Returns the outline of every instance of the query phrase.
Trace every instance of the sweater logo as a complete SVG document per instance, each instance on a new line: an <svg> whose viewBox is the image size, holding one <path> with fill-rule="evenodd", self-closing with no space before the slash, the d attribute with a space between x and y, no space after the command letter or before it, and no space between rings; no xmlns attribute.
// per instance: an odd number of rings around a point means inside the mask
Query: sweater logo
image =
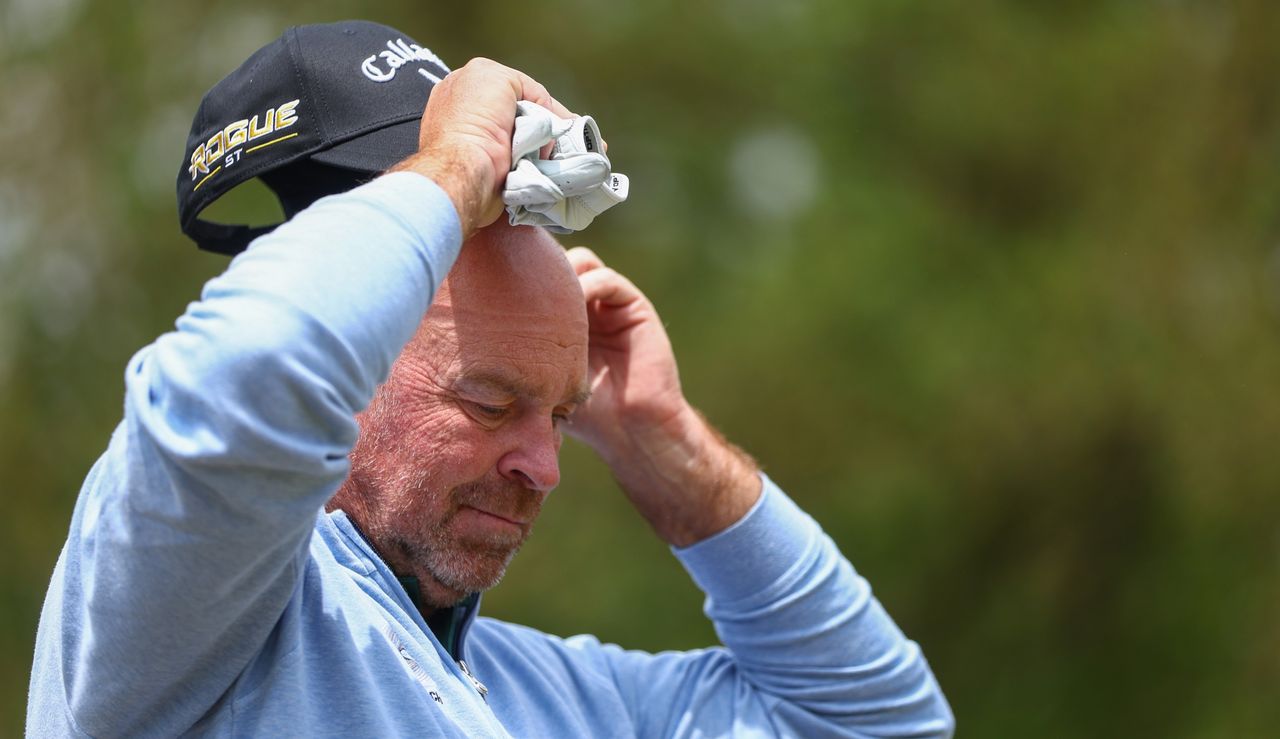
<svg viewBox="0 0 1280 739"><path fill-rule="evenodd" d="M444 701L437 687L417 661L413 658L408 649L389 622L384 629L384 634L413 678L422 686L432 700L438 704L443 705Z"/></svg>

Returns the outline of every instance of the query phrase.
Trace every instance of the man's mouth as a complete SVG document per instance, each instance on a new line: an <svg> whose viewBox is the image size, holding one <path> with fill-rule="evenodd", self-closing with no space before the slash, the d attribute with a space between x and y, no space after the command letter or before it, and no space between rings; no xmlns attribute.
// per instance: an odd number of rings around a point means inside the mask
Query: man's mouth
<svg viewBox="0 0 1280 739"><path fill-rule="evenodd" d="M464 504L463 509L473 511L482 515L523 529L528 525L528 521L524 521L474 506Z"/></svg>

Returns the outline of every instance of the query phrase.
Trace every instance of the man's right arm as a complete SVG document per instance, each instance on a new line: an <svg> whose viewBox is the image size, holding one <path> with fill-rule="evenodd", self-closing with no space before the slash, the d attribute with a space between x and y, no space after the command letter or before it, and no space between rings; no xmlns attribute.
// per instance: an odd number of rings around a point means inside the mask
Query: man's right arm
<svg viewBox="0 0 1280 739"><path fill-rule="evenodd" d="M126 370L125 417L82 491L42 620L30 713L36 719L38 698L48 703L64 694L66 717L90 735L179 734L211 707L263 644L294 590L317 512L347 474L347 455L358 433L354 415L364 407L412 331L460 247L460 229L445 193L420 176L398 173L322 202L255 244L206 288L170 332L136 354ZM56 650L58 665L40 663Z"/></svg>
<svg viewBox="0 0 1280 739"><path fill-rule="evenodd" d="M438 85L424 116L425 144L403 169L344 195L324 199L238 256L224 274L210 282L171 332L137 354L127 368L125 418L83 487L41 619L28 716L30 734L175 735L187 729L214 704L263 644L294 590L316 513L344 478L357 431L354 415L364 407L415 329L467 235L499 214L498 184L507 167L516 100L551 101L545 90L521 74L482 59L459 70Z"/></svg>

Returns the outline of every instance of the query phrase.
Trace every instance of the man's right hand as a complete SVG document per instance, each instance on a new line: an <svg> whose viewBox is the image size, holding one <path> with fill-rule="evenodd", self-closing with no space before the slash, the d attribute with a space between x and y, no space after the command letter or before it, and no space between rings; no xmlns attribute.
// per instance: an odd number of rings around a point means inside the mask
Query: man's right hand
<svg viewBox="0 0 1280 739"><path fill-rule="evenodd" d="M390 171L413 171L428 177L441 186L453 201L461 222L464 240L478 229L494 222L503 210L500 190L511 165L511 145L517 101L528 100L543 106L563 117L574 116L550 95L546 88L525 74L485 58L476 58L448 75L433 88L422 118L419 152L395 167Z"/></svg>

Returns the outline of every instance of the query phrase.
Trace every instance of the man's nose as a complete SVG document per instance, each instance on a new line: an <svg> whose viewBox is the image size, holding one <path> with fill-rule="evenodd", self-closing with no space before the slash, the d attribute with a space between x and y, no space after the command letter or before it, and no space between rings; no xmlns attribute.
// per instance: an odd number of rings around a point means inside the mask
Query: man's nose
<svg viewBox="0 0 1280 739"><path fill-rule="evenodd" d="M499 473L529 489L545 493L557 486L559 481L558 454L562 437L550 418L542 419L531 419L519 429L513 447L498 462Z"/></svg>

